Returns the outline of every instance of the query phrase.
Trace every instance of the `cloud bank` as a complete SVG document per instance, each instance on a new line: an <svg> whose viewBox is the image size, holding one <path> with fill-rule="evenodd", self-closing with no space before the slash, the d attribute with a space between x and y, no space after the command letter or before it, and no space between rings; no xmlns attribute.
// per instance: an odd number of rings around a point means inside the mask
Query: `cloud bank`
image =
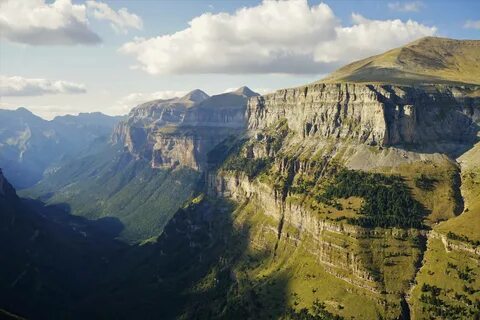
<svg viewBox="0 0 480 320"><path fill-rule="evenodd" d="M233 13L206 13L192 19L189 23L189 27L178 32L147 39L139 38L125 44L120 48L120 52L133 56L138 63L135 67L152 74L197 73L325 73L344 63L384 51L424 36L435 34L437 28L426 26L415 21L387 20L369 20L357 14L352 15L353 26L343 26L328 5L322 3L311 7L306 0L293 0L291 1L266 1L254 7L242 8Z"/></svg>
<svg viewBox="0 0 480 320"><path fill-rule="evenodd" d="M86 93L86 89L84 85L65 81L52 81L45 79L32 79L15 76L7 77L9 76L0 76L0 96L37 96L49 94L77 94Z"/></svg>
<svg viewBox="0 0 480 320"><path fill-rule="evenodd" d="M32 45L93 45L101 42L100 36L89 27L89 16L101 20L108 20L114 29L126 32L127 28L141 28L142 22L138 16L130 13L125 8L115 11L105 4L97 1L89 1L85 4L72 4L71 0L57 0L52 3L48 3L44 0L0 0L0 37L14 42Z"/></svg>

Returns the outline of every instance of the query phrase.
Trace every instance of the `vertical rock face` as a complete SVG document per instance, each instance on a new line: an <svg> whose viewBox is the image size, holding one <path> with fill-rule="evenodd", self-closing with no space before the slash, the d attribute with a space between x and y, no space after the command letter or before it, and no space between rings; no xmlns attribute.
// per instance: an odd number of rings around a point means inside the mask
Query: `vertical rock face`
<svg viewBox="0 0 480 320"><path fill-rule="evenodd" d="M246 112L250 137L216 174L208 173L207 182L210 194L231 199L243 205L251 204L269 224L266 228L275 241L269 243L263 242L263 231L250 241L277 256L281 256L280 248L288 243L295 248L306 246L318 265L336 278L362 289L378 298L377 304L385 318L394 319L405 315L404 300L414 279L425 249L421 246L427 234L420 228L359 226L354 220L347 219L354 200L341 198L347 204L334 207L317 206L308 196L314 190L323 190L313 196L321 200L322 192L333 176L324 175L330 165L348 166L353 157L376 164L375 170L390 175L397 171L411 188L420 193L414 181L420 173L414 171L432 162L437 171L452 160L448 155L459 153L472 146L478 137L480 118L479 86L454 86L438 85L404 86L342 83L338 84L314 84L302 87L282 90L263 96L251 97ZM440 194L440 190L431 191L423 204ZM355 209L353 217L364 215ZM241 166L259 169L253 170L245 169ZM362 195L360 201L367 201ZM406 163L407 157L413 161Z"/></svg>
<svg viewBox="0 0 480 320"><path fill-rule="evenodd" d="M469 96L479 87L456 87L437 85L416 87L385 85L345 84L314 84L304 87L280 90L272 94L251 98L247 111L249 129L257 130L267 128L280 119L286 118L290 129L300 138L319 137L323 138L348 139L362 143L385 146L411 146L421 149L430 148L432 143L448 152L455 148L452 144L469 144L475 139L478 127L475 123L480 117L479 104L480 98Z"/></svg>
<svg viewBox="0 0 480 320"><path fill-rule="evenodd" d="M244 86L236 91L210 97L201 91L196 90L181 98L154 101L143 104L135 108L131 111L127 120L119 124L115 130L112 139L114 143L122 143L129 152L138 157L148 159L154 168L174 168L178 166L188 167L197 170L203 170L206 164L206 155L213 147L230 135L242 133L247 126L245 112L248 98L258 95Z"/></svg>

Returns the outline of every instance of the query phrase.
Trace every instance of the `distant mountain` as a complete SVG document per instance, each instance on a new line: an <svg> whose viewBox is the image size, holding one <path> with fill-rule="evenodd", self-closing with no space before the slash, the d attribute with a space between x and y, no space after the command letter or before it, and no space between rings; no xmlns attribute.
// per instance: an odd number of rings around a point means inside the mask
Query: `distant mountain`
<svg viewBox="0 0 480 320"><path fill-rule="evenodd" d="M16 110L0 110L0 164L4 169L5 174L17 188L25 188L31 186L40 180L47 169L52 167L65 157L75 155L86 148L98 138L110 135L114 126L123 117L113 117L98 113L82 113L77 116L70 115L57 117L50 121L40 118L23 107Z"/></svg>
<svg viewBox="0 0 480 320"><path fill-rule="evenodd" d="M113 135L113 141L123 145L131 154L151 162L152 167L163 168L173 168L178 165L192 168L196 170L203 168L206 164L206 155L214 146L230 135L240 133L246 129L245 114L248 98L259 95L246 87L242 87L238 90L209 97L200 90L195 90L183 97L166 100L156 100L142 104L132 109L127 119L117 126Z"/></svg>
<svg viewBox="0 0 480 320"><path fill-rule="evenodd" d="M406 84L421 83L480 84L480 40L458 40L434 37L425 37L409 44L347 65L334 72L319 82L355 82L376 83L380 82L387 83Z"/></svg>
<svg viewBox="0 0 480 320"><path fill-rule="evenodd" d="M161 234L164 227L179 208L190 199L194 192L203 182L204 174L208 166L208 153L217 145L228 138L242 135L246 129L245 114L248 98L259 95L245 87L238 90L210 97L200 90L194 90L183 97L164 100L156 100L144 103L132 109L127 118L116 126L112 136L113 145L99 147L99 151L70 161L57 170L48 175L34 187L24 191L21 195L41 199L50 204L69 203L73 214L80 215L92 219L99 219L105 217L114 217L120 220L124 228L119 236L124 240L130 242L138 242Z"/></svg>

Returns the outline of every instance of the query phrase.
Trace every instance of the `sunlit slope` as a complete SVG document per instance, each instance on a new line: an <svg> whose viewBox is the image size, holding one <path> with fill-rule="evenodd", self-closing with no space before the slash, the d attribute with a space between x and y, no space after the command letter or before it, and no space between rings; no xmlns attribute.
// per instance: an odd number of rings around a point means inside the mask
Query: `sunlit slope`
<svg viewBox="0 0 480 320"><path fill-rule="evenodd" d="M461 237L468 242L480 243L480 157L480 143L477 143L474 147L463 155L458 160L462 169L462 194L464 201L464 209L462 214L439 225L438 231L448 234L450 231L450 235L455 234Z"/></svg>
<svg viewBox="0 0 480 320"><path fill-rule="evenodd" d="M378 55L354 62L339 69L320 82L355 82L412 84L413 83L437 83L480 84L480 40L458 40L434 37L425 37L399 48L394 49Z"/></svg>

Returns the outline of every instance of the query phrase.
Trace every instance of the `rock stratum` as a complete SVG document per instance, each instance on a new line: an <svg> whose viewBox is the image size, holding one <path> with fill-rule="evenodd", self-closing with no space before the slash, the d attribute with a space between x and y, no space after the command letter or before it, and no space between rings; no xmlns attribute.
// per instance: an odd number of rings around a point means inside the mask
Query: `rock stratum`
<svg viewBox="0 0 480 320"><path fill-rule="evenodd" d="M154 168L173 168L179 166L188 167L197 170L204 169L206 162L206 154L216 145L230 135L241 134L246 129L245 112L248 98L258 95L246 87L242 87L235 91L210 97L201 90L195 90L183 97L166 100L159 100L145 103L133 109L126 120L117 127L113 135L113 142L123 144L128 151L137 157L148 159Z"/></svg>

